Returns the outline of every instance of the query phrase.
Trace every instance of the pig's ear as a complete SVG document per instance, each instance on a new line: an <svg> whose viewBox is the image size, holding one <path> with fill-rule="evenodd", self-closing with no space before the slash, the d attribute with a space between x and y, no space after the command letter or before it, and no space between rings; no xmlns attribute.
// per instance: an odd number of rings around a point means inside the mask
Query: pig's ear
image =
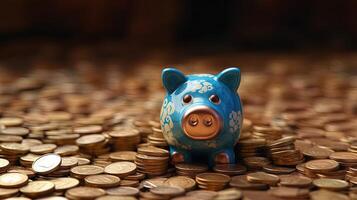
<svg viewBox="0 0 357 200"><path fill-rule="evenodd" d="M233 91L236 92L240 84L241 75L240 74L240 69L235 67L231 67L233 68L228 68L224 70L218 74L216 75L216 79L221 82L225 84L227 86Z"/></svg>
<svg viewBox="0 0 357 200"><path fill-rule="evenodd" d="M162 78L163 84L168 93L172 93L182 84L187 81L187 77L180 71L174 68L165 68L162 72Z"/></svg>

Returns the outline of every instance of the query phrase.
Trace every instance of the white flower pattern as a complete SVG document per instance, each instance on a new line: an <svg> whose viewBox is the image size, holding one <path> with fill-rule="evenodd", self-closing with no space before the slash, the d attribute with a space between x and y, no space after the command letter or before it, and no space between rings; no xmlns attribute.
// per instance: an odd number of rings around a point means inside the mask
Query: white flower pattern
<svg viewBox="0 0 357 200"><path fill-rule="evenodd" d="M240 125L241 121L241 111L232 111L229 115L229 128L230 132L235 133L238 129Z"/></svg>
<svg viewBox="0 0 357 200"><path fill-rule="evenodd" d="M211 83L204 80L196 80L192 81L189 81L188 84L188 88L190 88L189 92L196 92L196 91L200 93L206 93L206 92L211 90L213 89L213 85Z"/></svg>
<svg viewBox="0 0 357 200"><path fill-rule="evenodd" d="M176 139L174 138L172 130L174 125L173 123L170 115L174 113L175 109L175 107L173 103L172 102L168 102L168 99L165 99L163 105L160 115L160 118L162 130L165 134L166 138L167 139L169 143L174 144L176 143Z"/></svg>

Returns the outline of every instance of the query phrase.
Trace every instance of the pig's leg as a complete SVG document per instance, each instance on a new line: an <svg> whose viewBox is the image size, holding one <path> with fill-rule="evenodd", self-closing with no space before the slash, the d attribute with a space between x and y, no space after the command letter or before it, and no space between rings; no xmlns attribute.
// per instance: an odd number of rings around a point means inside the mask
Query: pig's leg
<svg viewBox="0 0 357 200"><path fill-rule="evenodd" d="M224 164L235 163L235 153L233 148L229 149L225 149L214 152L216 153L211 154L211 161L210 163L220 164Z"/></svg>
<svg viewBox="0 0 357 200"><path fill-rule="evenodd" d="M173 164L177 163L181 163L185 162L188 163L192 161L191 154L186 150L181 149L171 146L170 147L171 161Z"/></svg>

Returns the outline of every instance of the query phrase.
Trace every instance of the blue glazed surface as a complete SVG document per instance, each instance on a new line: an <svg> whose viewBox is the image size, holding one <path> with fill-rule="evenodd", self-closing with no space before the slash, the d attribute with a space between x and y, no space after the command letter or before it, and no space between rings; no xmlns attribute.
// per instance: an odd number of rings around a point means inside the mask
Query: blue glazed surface
<svg viewBox="0 0 357 200"><path fill-rule="evenodd" d="M185 162L194 162L197 160L207 160L211 166L213 165L215 155L222 152L228 155L230 164L235 162L234 147L239 138L243 118L242 113L242 105L237 91L240 81L240 72L238 68L229 68L216 75L206 74L200 74L186 75L174 68L168 68L163 70L162 74L163 84L167 92L162 107L160 117L161 126L164 136L170 147L170 154L177 152L184 154ZM217 112L221 119L222 127L219 133L213 139L200 140L196 140L189 137L185 134L182 128L182 119L186 111L191 108L202 105L206 106ZM218 105L211 102L208 98L212 95L218 95L220 99L220 103ZM187 94L192 95L192 101L188 104L184 103L182 99Z"/></svg>

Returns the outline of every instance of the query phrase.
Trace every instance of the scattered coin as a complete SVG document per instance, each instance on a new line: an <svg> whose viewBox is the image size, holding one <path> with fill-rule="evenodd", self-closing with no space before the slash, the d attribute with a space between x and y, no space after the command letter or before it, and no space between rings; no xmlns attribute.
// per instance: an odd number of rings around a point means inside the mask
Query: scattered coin
<svg viewBox="0 0 357 200"><path fill-rule="evenodd" d="M321 159L317 160L312 160L305 163L305 168L311 171L316 172L327 172L336 170L339 166L339 163L333 160L325 159Z"/></svg>
<svg viewBox="0 0 357 200"><path fill-rule="evenodd" d="M56 170L60 167L62 160L60 156L56 154L47 154L38 158L33 162L32 167L33 171L34 171L39 174L48 174L55 171Z"/></svg>
<svg viewBox="0 0 357 200"><path fill-rule="evenodd" d="M135 164L131 162L122 161L120 162L116 162L109 165L104 168L104 172L110 174L115 175L120 177L124 177L131 174L134 174L136 170L136 164Z"/></svg>
<svg viewBox="0 0 357 200"><path fill-rule="evenodd" d="M98 188L90 187L86 187L80 186L82 187L78 187L72 188L66 191L65 196L70 199L95 199L106 194L105 190Z"/></svg>
<svg viewBox="0 0 357 200"><path fill-rule="evenodd" d="M82 166L78 166L71 168L71 175L76 178L82 179L86 177L87 176L100 174L104 172L104 169L101 167L93 165L80 165Z"/></svg>
<svg viewBox="0 0 357 200"><path fill-rule="evenodd" d="M317 187L322 188L320 189L325 189L337 191L340 190L344 190L348 188L348 183L346 181L337 179L321 178L319 179L317 179L313 180L313 184Z"/></svg>
<svg viewBox="0 0 357 200"><path fill-rule="evenodd" d="M28 179L27 175L21 173L17 173L11 172L9 173L5 173L0 175L0 187L9 188L18 188L22 186L27 184L28 180Z"/></svg>
<svg viewBox="0 0 357 200"><path fill-rule="evenodd" d="M192 190L196 185L196 183L194 179L184 176L175 176L167 179L164 183L164 184L169 186L180 187L186 190L187 191Z"/></svg>
<svg viewBox="0 0 357 200"><path fill-rule="evenodd" d="M139 194L139 190L138 189L133 187L128 187L122 186L120 187L110 188L106 190L106 192L108 195L121 196L137 196Z"/></svg>
<svg viewBox="0 0 357 200"><path fill-rule="evenodd" d="M55 186L55 190L58 191L62 191L78 186L80 182L77 179L69 177L61 177L59 178L52 179L50 180Z"/></svg>
<svg viewBox="0 0 357 200"><path fill-rule="evenodd" d="M279 184L283 186L292 187L299 187L303 188L306 187L310 187L312 183L312 180L310 178L302 176L292 175L287 175L285 176L280 176L280 180Z"/></svg>
<svg viewBox="0 0 357 200"><path fill-rule="evenodd" d="M29 197L34 198L45 196L54 192L55 188L55 184L49 181L43 181L37 180L39 181L34 181L30 182L25 186L21 188L20 187L20 192Z"/></svg>
<svg viewBox="0 0 357 200"><path fill-rule="evenodd" d="M91 175L84 178L86 185L94 187L104 188L108 188L118 186L120 185L120 178L116 176L107 174L101 174L97 175Z"/></svg>
<svg viewBox="0 0 357 200"><path fill-rule="evenodd" d="M254 172L256 173L251 173L247 174L247 180L252 183L261 183L275 186L280 180L278 176L271 174L270 174L263 172Z"/></svg>

